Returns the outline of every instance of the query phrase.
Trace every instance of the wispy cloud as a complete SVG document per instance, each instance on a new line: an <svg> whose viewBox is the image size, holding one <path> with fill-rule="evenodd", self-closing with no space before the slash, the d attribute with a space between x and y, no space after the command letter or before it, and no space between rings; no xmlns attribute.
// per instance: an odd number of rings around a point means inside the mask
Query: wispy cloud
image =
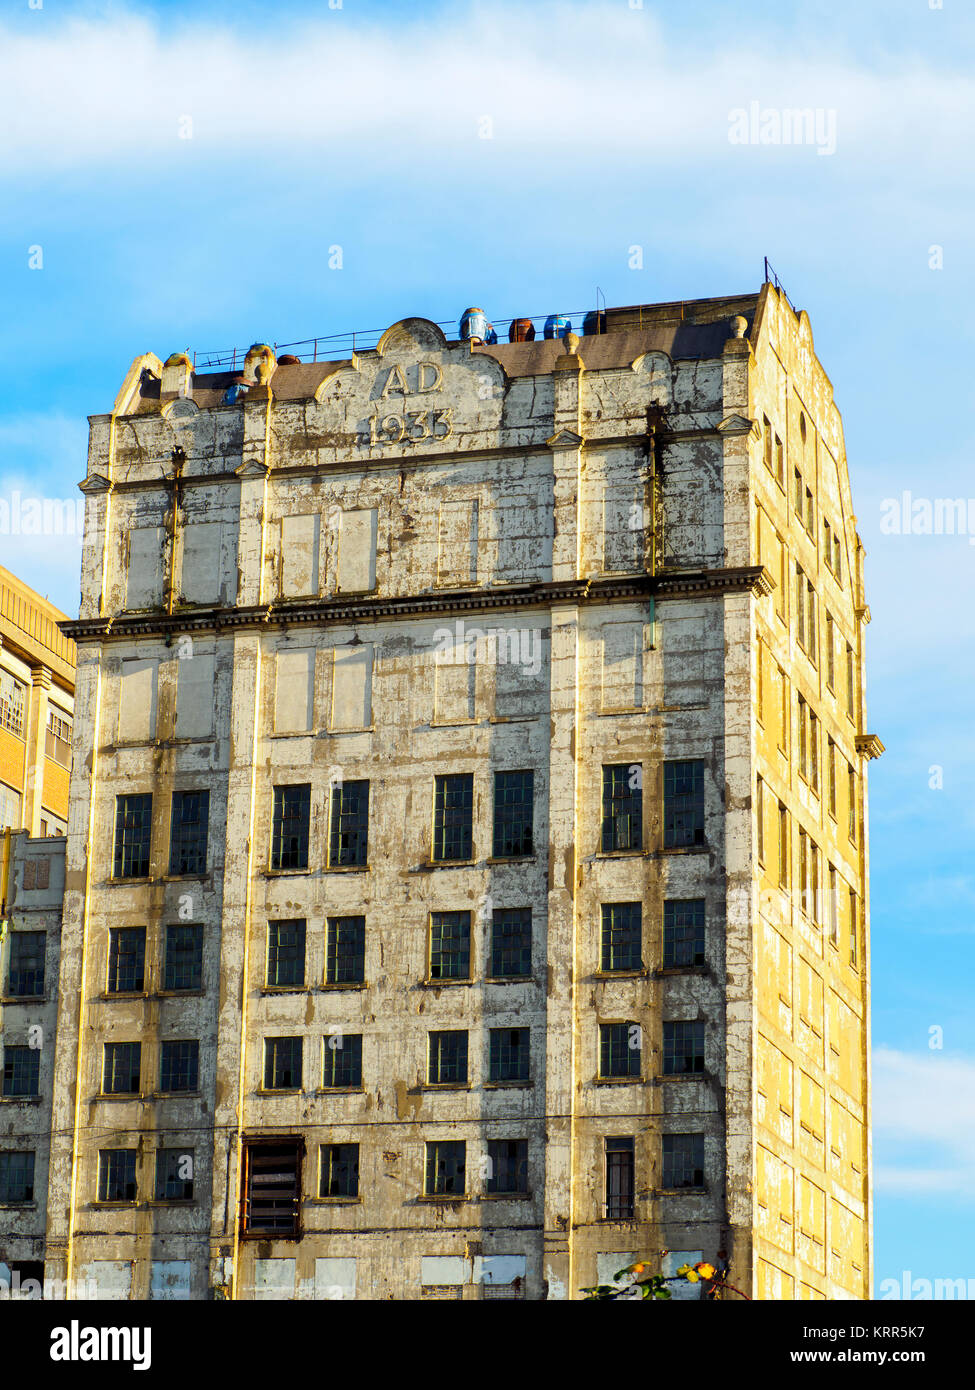
<svg viewBox="0 0 975 1390"><path fill-rule="evenodd" d="M900 1195L939 1194L970 1202L975 1196L975 1058L936 1050L926 1053L909 1053L881 1046L873 1052L873 1119L876 1157L875 1179L878 1191Z"/></svg>

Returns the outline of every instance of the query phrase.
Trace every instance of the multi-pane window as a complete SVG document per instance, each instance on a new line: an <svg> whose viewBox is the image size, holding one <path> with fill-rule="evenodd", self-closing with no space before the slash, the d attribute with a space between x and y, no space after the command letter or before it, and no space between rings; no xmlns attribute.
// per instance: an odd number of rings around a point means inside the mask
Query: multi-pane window
<svg viewBox="0 0 975 1390"><path fill-rule="evenodd" d="M601 960L601 969L606 972L638 970L642 968L642 906L640 902L602 903Z"/></svg>
<svg viewBox="0 0 975 1390"><path fill-rule="evenodd" d="M176 924L166 926L164 973L164 989L168 991L196 991L202 988L203 940L203 927L199 924Z"/></svg>
<svg viewBox="0 0 975 1390"><path fill-rule="evenodd" d="M26 1151L0 1151L0 1204L10 1204L32 1202L34 1197L34 1182L35 1152Z"/></svg>
<svg viewBox="0 0 975 1390"><path fill-rule="evenodd" d="M664 847L704 845L704 760L666 761L664 765Z"/></svg>
<svg viewBox="0 0 975 1390"><path fill-rule="evenodd" d="M104 1044L103 1083L103 1094L138 1094L140 1086L141 1052L141 1042L119 1042Z"/></svg>
<svg viewBox="0 0 975 1390"><path fill-rule="evenodd" d="M198 1090L199 1076L199 1042L195 1040L178 1040L161 1043L160 1091L165 1093L192 1092Z"/></svg>
<svg viewBox="0 0 975 1390"><path fill-rule="evenodd" d="M530 1079L530 1030L526 1028L496 1028L490 1030L489 1077L490 1082L524 1082Z"/></svg>
<svg viewBox="0 0 975 1390"><path fill-rule="evenodd" d="M323 1052L323 1089L340 1089L359 1088L362 1084L362 1035L338 1033L325 1036Z"/></svg>
<svg viewBox="0 0 975 1390"><path fill-rule="evenodd" d="M114 877L148 877L150 869L150 853L152 810L152 794L135 794L117 796L114 865Z"/></svg>
<svg viewBox="0 0 975 1390"><path fill-rule="evenodd" d="M638 850L642 849L643 836L642 819L642 764L619 764L603 766L602 797L602 823L601 848L604 853Z"/></svg>
<svg viewBox="0 0 975 1390"><path fill-rule="evenodd" d="M109 939L108 978L107 993L135 993L143 991L145 984L145 961L146 929L142 927L110 929Z"/></svg>
<svg viewBox="0 0 975 1390"><path fill-rule="evenodd" d="M663 1070L665 1075L678 1075L704 1072L705 1063L704 1047L705 1037L705 1025L703 1021L679 1021L663 1023Z"/></svg>
<svg viewBox="0 0 975 1390"><path fill-rule="evenodd" d="M273 1037L265 1039L264 1060L264 1090L300 1090L302 1083L302 1037Z"/></svg>
<svg viewBox="0 0 975 1390"><path fill-rule="evenodd" d="M99 1151L98 1202L134 1202L137 1196L136 1179L136 1165L137 1151L133 1149L113 1149Z"/></svg>
<svg viewBox="0 0 975 1390"><path fill-rule="evenodd" d="M608 1079L637 1077L641 1076L642 1054L642 1031L639 1024L632 1022L602 1024L599 1027L599 1077Z"/></svg>
<svg viewBox="0 0 975 1390"><path fill-rule="evenodd" d="M45 971L46 934L42 931L31 932L15 931L10 935L9 981L9 994L14 997L40 997L44 995Z"/></svg>
<svg viewBox="0 0 975 1390"><path fill-rule="evenodd" d="M185 1148L158 1149L156 1156L155 1197L156 1201L185 1201L192 1200L194 1193L194 1151Z"/></svg>
<svg viewBox="0 0 975 1390"><path fill-rule="evenodd" d="M306 924L303 918L268 922L267 973L267 987L278 988L302 986L305 979L305 942Z"/></svg>
<svg viewBox="0 0 975 1390"><path fill-rule="evenodd" d="M526 978L531 975L532 963L532 920L530 908L494 909L492 921L491 960L491 977L496 978Z"/></svg>
<svg viewBox="0 0 975 1390"><path fill-rule="evenodd" d="M856 776L852 765L848 765L848 775L847 779L848 787L848 835L851 841L855 841L857 837L857 799Z"/></svg>
<svg viewBox="0 0 975 1390"><path fill-rule="evenodd" d="M206 873L207 859L209 790L174 791L172 806L170 862L170 875L193 875Z"/></svg>
<svg viewBox="0 0 975 1390"><path fill-rule="evenodd" d="M780 888L789 888L789 826L788 811L784 803L779 802L778 807L778 880Z"/></svg>
<svg viewBox="0 0 975 1390"><path fill-rule="evenodd" d="M25 1046L6 1045L3 1050L3 1065L2 1094L6 1097L32 1097L39 1094L39 1076L40 1050Z"/></svg>
<svg viewBox="0 0 975 1390"><path fill-rule="evenodd" d="M298 784L274 788L271 859L271 870L302 870L308 868L310 811L311 788L309 784Z"/></svg>
<svg viewBox="0 0 975 1390"><path fill-rule="evenodd" d="M469 860L473 853L473 774L438 775L435 779L433 857L434 862Z"/></svg>
<svg viewBox="0 0 975 1390"><path fill-rule="evenodd" d="M4 729L18 737L23 737L27 686L5 671L0 671L0 728Z"/></svg>
<svg viewBox="0 0 975 1390"><path fill-rule="evenodd" d="M489 1166L486 1188L489 1194L528 1193L528 1141L524 1139L489 1140L488 1147Z"/></svg>
<svg viewBox="0 0 975 1390"><path fill-rule="evenodd" d="M331 795L329 849L328 865L333 868L363 866L368 863L368 834L369 780L355 780L333 786Z"/></svg>
<svg viewBox="0 0 975 1390"><path fill-rule="evenodd" d="M428 1080L429 1084L466 1084L468 1072L468 1032L460 1030L431 1032L429 1036L429 1049Z"/></svg>
<svg viewBox="0 0 975 1390"><path fill-rule="evenodd" d="M279 1142L258 1141L244 1144L243 1231L246 1236L297 1235L300 1227L301 1169L304 1142L300 1139L286 1139Z"/></svg>
<svg viewBox="0 0 975 1390"><path fill-rule="evenodd" d="M451 1141L427 1142L426 1147L425 1195L463 1195L466 1190L466 1141Z"/></svg>
<svg viewBox="0 0 975 1390"><path fill-rule="evenodd" d="M664 1189L699 1188L704 1186L704 1134L671 1134L662 1136L662 1177L661 1184Z"/></svg>
<svg viewBox="0 0 975 1390"><path fill-rule="evenodd" d="M48 715L48 723L46 733L46 756L64 767L70 767L71 754L72 725L70 720L51 706Z"/></svg>
<svg viewBox="0 0 975 1390"><path fill-rule="evenodd" d="M326 970L326 983L334 985L363 983L365 978L364 964L365 956L365 917L360 915L329 917L327 923Z"/></svg>
<svg viewBox="0 0 975 1390"><path fill-rule="evenodd" d="M320 1151L320 1182L319 1195L323 1198L356 1198L359 1194L359 1144L322 1144Z"/></svg>
<svg viewBox="0 0 975 1390"><path fill-rule="evenodd" d="M493 856L499 858L530 856L533 852L534 773L529 771L495 772Z"/></svg>
<svg viewBox="0 0 975 1390"><path fill-rule="evenodd" d="M705 903L703 899L689 900L665 900L664 907L663 964L665 968L674 968L703 965L705 961Z"/></svg>
<svg viewBox="0 0 975 1390"><path fill-rule="evenodd" d="M469 911L431 912L430 919L429 975L430 980L451 979L470 979L470 955L471 915Z"/></svg>
<svg viewBox="0 0 975 1390"><path fill-rule="evenodd" d="M632 1137L610 1137L605 1140L606 1160L606 1218L611 1221L632 1220L634 1216L635 1166L634 1141Z"/></svg>

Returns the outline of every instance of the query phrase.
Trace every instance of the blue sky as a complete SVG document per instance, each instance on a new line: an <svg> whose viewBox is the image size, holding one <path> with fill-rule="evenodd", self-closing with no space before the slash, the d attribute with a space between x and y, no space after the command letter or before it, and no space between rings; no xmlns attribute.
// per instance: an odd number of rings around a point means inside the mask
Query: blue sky
<svg viewBox="0 0 975 1390"><path fill-rule="evenodd" d="M975 951L975 730L973 720L975 547L967 535L889 535L880 530L884 498L975 498L969 383L974 338L971 145L975 134L975 14L964 0L771 0L508 4L425 3L215 0L126 5L5 0L0 5L0 75L5 127L0 149L0 307L6 338L0 375L0 499L21 493L73 499L84 468L88 413L107 411L136 353L217 348L384 326L409 313L447 321L475 302L497 318L591 307L598 284L611 305L757 290L767 254L794 302L807 310L844 419L855 506L867 552L869 721L889 750L870 770L876 1116L876 1277L975 1277L975 1047L969 1031ZM757 100L763 109L804 106L835 113L836 148L731 144L728 113ZM74 541L0 535L0 559L70 612L77 608L78 548ZM327 267L332 245L342 246L342 269ZM631 247L642 247L643 270L630 269Z"/></svg>

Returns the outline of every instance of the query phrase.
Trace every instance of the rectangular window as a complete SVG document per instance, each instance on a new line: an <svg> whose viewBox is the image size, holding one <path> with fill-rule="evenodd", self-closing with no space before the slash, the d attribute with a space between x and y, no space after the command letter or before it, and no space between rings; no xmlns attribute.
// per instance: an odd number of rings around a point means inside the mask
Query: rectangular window
<svg viewBox="0 0 975 1390"><path fill-rule="evenodd" d="M300 1090L302 1085L303 1039L299 1037L274 1037L265 1039L264 1056L264 1090Z"/></svg>
<svg viewBox="0 0 975 1390"><path fill-rule="evenodd" d="M834 740L828 736L827 749L827 777L828 799L828 809L831 816L836 817L837 811L836 747Z"/></svg>
<svg viewBox="0 0 975 1390"><path fill-rule="evenodd" d="M642 765L638 764L603 765L601 846L604 853L641 850L643 843L642 814Z"/></svg>
<svg viewBox="0 0 975 1390"><path fill-rule="evenodd" d="M778 667L779 695L779 733L778 746L783 753L787 753L789 746L789 731L790 727L789 712L789 683L783 669Z"/></svg>
<svg viewBox="0 0 975 1390"><path fill-rule="evenodd" d="M493 858L527 857L533 855L533 825L534 773L529 771L495 772L495 785L493 845Z"/></svg>
<svg viewBox="0 0 975 1390"><path fill-rule="evenodd" d="M802 477L800 470L797 467L794 471L794 510L797 517L802 521L804 508L804 487Z"/></svg>
<svg viewBox="0 0 975 1390"><path fill-rule="evenodd" d="M447 979L469 980L471 971L470 953L471 917L470 911L431 912L430 921L429 976L430 980Z"/></svg>
<svg viewBox="0 0 975 1390"><path fill-rule="evenodd" d="M642 966L642 906L640 902L625 903L602 903L601 968L604 972L641 970Z"/></svg>
<svg viewBox="0 0 975 1390"><path fill-rule="evenodd" d="M134 1042L109 1043L104 1045L103 1094L138 1094L140 1089L141 1043Z"/></svg>
<svg viewBox="0 0 975 1390"><path fill-rule="evenodd" d="M329 867L365 867L368 862L368 833L369 783L367 779L340 783L332 787L329 847Z"/></svg>
<svg viewBox="0 0 975 1390"><path fill-rule="evenodd" d="M193 1179L195 1155L193 1149L179 1148L159 1149L156 1154L155 1201L191 1201L195 1192Z"/></svg>
<svg viewBox="0 0 975 1390"><path fill-rule="evenodd" d="M27 686L5 671L0 671L0 728L4 729L19 738L23 737Z"/></svg>
<svg viewBox="0 0 975 1390"><path fill-rule="evenodd" d="M763 416L763 453L765 466L771 473L773 470L773 433L771 423L767 416Z"/></svg>
<svg viewBox="0 0 975 1390"><path fill-rule="evenodd" d="M495 1028L490 1031L489 1080L496 1083L511 1082L527 1082L530 1078L530 1030L526 1028Z"/></svg>
<svg viewBox="0 0 975 1390"><path fill-rule="evenodd" d="M203 947L203 927L199 924L178 924L166 926L164 977L164 990L173 992L199 991L202 987Z"/></svg>
<svg viewBox="0 0 975 1390"><path fill-rule="evenodd" d="M759 640L757 647L757 716L760 723L764 724L765 718L765 655L764 644Z"/></svg>
<svg viewBox="0 0 975 1390"><path fill-rule="evenodd" d="M805 584L805 574L797 562L795 579L796 611L796 621L797 641L804 649L806 645L805 617L806 609L805 595L806 591Z"/></svg>
<svg viewBox="0 0 975 1390"><path fill-rule="evenodd" d="M34 1179L35 1157L34 1151L0 1151L0 1204L12 1204L32 1202L34 1198Z"/></svg>
<svg viewBox="0 0 975 1390"><path fill-rule="evenodd" d="M324 1198L356 1198L359 1194L359 1144L323 1144L320 1151L320 1182L319 1197Z"/></svg>
<svg viewBox="0 0 975 1390"><path fill-rule="evenodd" d="M798 768L800 775L805 779L807 775L808 743L807 736L807 705L803 696L797 694L798 722Z"/></svg>
<svg viewBox="0 0 975 1390"><path fill-rule="evenodd" d="M473 853L472 833L473 827L473 774L436 775L435 782L433 853L434 862L471 860Z"/></svg>
<svg viewBox="0 0 975 1390"><path fill-rule="evenodd" d="M824 518L823 525L823 550L824 562L827 568L832 568L832 533L830 523L828 519Z"/></svg>
<svg viewBox="0 0 975 1390"><path fill-rule="evenodd" d="M842 585L842 554L841 539L839 533L834 533L833 542L833 572L838 584Z"/></svg>
<svg viewBox="0 0 975 1390"><path fill-rule="evenodd" d="M806 832L800 828L798 834L799 889L799 901L802 912L808 915L808 870L807 837Z"/></svg>
<svg viewBox="0 0 975 1390"><path fill-rule="evenodd" d="M788 812L786 806L779 801L778 812L778 878L780 888L789 888L789 831Z"/></svg>
<svg viewBox="0 0 975 1390"><path fill-rule="evenodd" d="M354 1089L362 1087L362 1036L338 1033L325 1036L323 1052L323 1076L322 1085L324 1089Z"/></svg>
<svg viewBox="0 0 975 1390"><path fill-rule="evenodd" d="M532 967L532 921L530 908L494 909L492 921L491 972L492 978L530 978Z"/></svg>
<svg viewBox="0 0 975 1390"><path fill-rule="evenodd" d="M848 764L848 836L851 841L855 842L857 838L857 798L856 777L853 767Z"/></svg>
<svg viewBox="0 0 975 1390"><path fill-rule="evenodd" d="M806 584L807 615L806 620L806 642L807 652L811 661L815 664L817 660L817 599L812 580L807 579Z"/></svg>
<svg viewBox="0 0 975 1390"><path fill-rule="evenodd" d="M854 690L854 656L852 646L847 642L846 647L846 713L853 720L855 699Z"/></svg>
<svg viewBox="0 0 975 1390"><path fill-rule="evenodd" d="M365 977L364 965L365 949L365 917L360 915L328 917L327 925L326 983L337 985L364 983Z"/></svg>
<svg viewBox="0 0 975 1390"><path fill-rule="evenodd" d="M856 892L851 888L849 892L850 934L849 942L850 958L850 965L857 969L859 956L858 945L858 901Z"/></svg>
<svg viewBox="0 0 975 1390"><path fill-rule="evenodd" d="M431 1032L429 1038L428 1084L434 1085L457 1084L466 1084L468 1075L468 1034L466 1030Z"/></svg>
<svg viewBox="0 0 975 1390"><path fill-rule="evenodd" d="M663 962L664 968L675 968L696 966L705 964L705 901L701 899L689 900L665 900L664 905Z"/></svg>
<svg viewBox="0 0 975 1390"><path fill-rule="evenodd" d="M206 873L207 861L209 790L174 791L172 805L170 875L201 875Z"/></svg>
<svg viewBox="0 0 975 1390"><path fill-rule="evenodd" d="M306 924L302 918L268 922L267 968L266 979L267 987L278 988L302 986L305 980L305 946Z"/></svg>
<svg viewBox="0 0 975 1390"><path fill-rule="evenodd" d="M44 995L45 976L46 933L41 931L13 931L10 936L9 977L9 992L11 996L21 998L38 998Z"/></svg>
<svg viewBox="0 0 975 1390"><path fill-rule="evenodd" d="M809 735L808 752L809 782L813 791L818 795L820 786L819 775L819 722L817 717L810 709L809 714Z"/></svg>
<svg viewBox="0 0 975 1390"><path fill-rule="evenodd" d="M784 491L785 489L784 445L782 441L777 434L775 437L775 455L776 463L775 470L777 481Z"/></svg>
<svg viewBox="0 0 975 1390"><path fill-rule="evenodd" d="M101 1202L135 1202L137 1197L136 1178L136 1163L137 1151L133 1149L113 1149L99 1151L99 1164L98 1199Z"/></svg>
<svg viewBox="0 0 975 1390"><path fill-rule="evenodd" d="M815 527L815 511L812 491L807 486L805 489L805 527L810 537L814 539Z"/></svg>
<svg viewBox="0 0 975 1390"><path fill-rule="evenodd" d="M663 1070L665 1075L699 1074L705 1070L705 1025L703 1021L675 1021L663 1023Z"/></svg>
<svg viewBox="0 0 975 1390"><path fill-rule="evenodd" d="M808 914L816 925L820 927L822 918L821 909L821 885L820 881L821 869L821 857L819 847L811 839L809 843L810 857L810 877L809 892L810 902Z"/></svg>
<svg viewBox="0 0 975 1390"><path fill-rule="evenodd" d="M195 1092L199 1084L199 1042L195 1040L163 1041L161 1048L160 1091L164 1093Z"/></svg>
<svg viewBox="0 0 975 1390"><path fill-rule="evenodd" d="M303 1144L299 1138L276 1142L253 1142L244 1144L243 1231L245 1235L297 1235L300 1227L301 1171Z"/></svg>
<svg viewBox="0 0 975 1390"><path fill-rule="evenodd" d="M48 713L48 721L46 733L46 756L65 768L69 768L71 764L72 723L68 718L51 706Z"/></svg>
<svg viewBox="0 0 975 1390"><path fill-rule="evenodd" d="M600 1051L599 1055L599 1078L610 1079L639 1077L642 1073L641 1029L639 1024L632 1022L599 1024Z"/></svg>
<svg viewBox="0 0 975 1390"><path fill-rule="evenodd" d="M606 1161L606 1219L612 1221L627 1221L634 1219L635 1173L634 1141L632 1137L613 1137L605 1139Z"/></svg>
<svg viewBox="0 0 975 1390"><path fill-rule="evenodd" d="M757 830L757 855L759 864L765 865L765 849L764 838L765 824L764 801L764 782L760 774L756 781L756 808Z"/></svg>
<svg viewBox="0 0 975 1390"><path fill-rule="evenodd" d="M107 992L111 994L120 993L138 993L143 991L145 986L145 962L146 930L143 926L110 930Z"/></svg>
<svg viewBox="0 0 975 1390"><path fill-rule="evenodd" d="M662 1136L662 1188L668 1190L684 1188L700 1188L704 1186L704 1134L670 1134Z"/></svg>
<svg viewBox="0 0 975 1390"><path fill-rule="evenodd" d="M834 691L835 685L835 629L834 620L831 614L827 611L826 616L826 681L829 689Z"/></svg>
<svg viewBox="0 0 975 1390"><path fill-rule="evenodd" d="M453 1140L426 1144L425 1191L427 1195L463 1195L466 1190L466 1142Z"/></svg>
<svg viewBox="0 0 975 1390"><path fill-rule="evenodd" d="M27 1046L18 1046L6 1045L3 1050L3 1074L2 1093L4 1097L33 1097L39 1095L39 1077L40 1049Z"/></svg>
<svg viewBox="0 0 975 1390"><path fill-rule="evenodd" d="M704 760L666 761L664 765L664 844L666 848L703 845L705 841L704 804Z"/></svg>
<svg viewBox="0 0 975 1390"><path fill-rule="evenodd" d="M308 868L311 788L309 784L274 787L271 864L272 870L302 870Z"/></svg>
<svg viewBox="0 0 975 1390"><path fill-rule="evenodd" d="M829 908L829 939L834 946L838 944L839 912L839 907L837 877L836 867L829 865L828 876Z"/></svg>
<svg viewBox="0 0 975 1390"><path fill-rule="evenodd" d="M148 877L150 870L150 853L152 810L152 794L137 794L133 795L121 795L116 798L116 820L114 866L114 877Z"/></svg>
<svg viewBox="0 0 975 1390"><path fill-rule="evenodd" d="M488 1155L489 1163L486 1189L489 1194L527 1194L529 1190L528 1179L528 1141L524 1139L505 1139L488 1142Z"/></svg>

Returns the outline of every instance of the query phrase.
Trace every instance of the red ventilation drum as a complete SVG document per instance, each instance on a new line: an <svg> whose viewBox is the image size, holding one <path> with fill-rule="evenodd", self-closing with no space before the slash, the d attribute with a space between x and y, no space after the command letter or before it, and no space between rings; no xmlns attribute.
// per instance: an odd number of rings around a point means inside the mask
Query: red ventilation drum
<svg viewBox="0 0 975 1390"><path fill-rule="evenodd" d="M533 322L530 318L520 318L511 320L509 328L509 343L534 341L535 336L535 330Z"/></svg>

